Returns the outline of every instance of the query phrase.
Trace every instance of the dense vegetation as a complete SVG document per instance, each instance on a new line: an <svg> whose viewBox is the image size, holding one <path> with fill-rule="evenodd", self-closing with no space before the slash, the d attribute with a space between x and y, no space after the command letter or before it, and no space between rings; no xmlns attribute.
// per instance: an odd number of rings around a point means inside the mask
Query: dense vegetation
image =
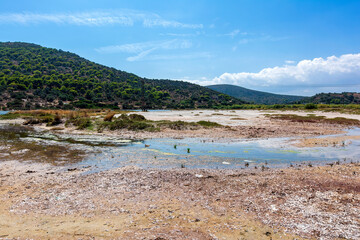
<svg viewBox="0 0 360 240"><path fill-rule="evenodd" d="M299 101L299 103L307 103L328 104L360 104L360 93L350 92L344 92L342 93L323 93L317 94L311 97L303 99L304 100Z"/></svg>
<svg viewBox="0 0 360 240"><path fill-rule="evenodd" d="M78 108L115 108L130 109L141 108L144 101L147 108L209 108L226 106L245 103L242 101L198 85L180 81L143 79L133 74L118 70L94 63L69 52L39 46L34 44L15 42L0 43L0 109L28 109L51 108L69 109Z"/></svg>
<svg viewBox="0 0 360 240"><path fill-rule="evenodd" d="M275 94L264 92L252 90L245 88L233 85L223 84L206 86L211 89L231 96L245 101L257 104L264 104L268 105L279 104L287 104L299 101L305 97L300 96L282 95Z"/></svg>

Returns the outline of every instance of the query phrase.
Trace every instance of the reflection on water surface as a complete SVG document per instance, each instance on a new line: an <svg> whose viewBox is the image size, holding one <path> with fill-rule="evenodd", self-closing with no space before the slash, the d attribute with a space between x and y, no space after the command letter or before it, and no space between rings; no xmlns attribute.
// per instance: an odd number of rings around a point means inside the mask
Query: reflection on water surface
<svg viewBox="0 0 360 240"><path fill-rule="evenodd" d="M225 143L213 142L206 139L193 138L189 139L149 139L141 141L128 140L113 136L62 134L55 134L51 132L38 132L19 126L2 126L0 128L0 160L25 160L45 162L56 164L67 164L74 167L91 166L91 171L100 171L130 165L134 165L146 168L177 168L181 167L192 168L237 168L266 166L271 167L285 167L298 164L323 164L338 161L357 161L360 157L360 141L354 139L350 145L339 147L298 148L289 146L287 138L279 138L255 140L244 140ZM360 135L360 129L353 129L347 134L352 135Z"/></svg>

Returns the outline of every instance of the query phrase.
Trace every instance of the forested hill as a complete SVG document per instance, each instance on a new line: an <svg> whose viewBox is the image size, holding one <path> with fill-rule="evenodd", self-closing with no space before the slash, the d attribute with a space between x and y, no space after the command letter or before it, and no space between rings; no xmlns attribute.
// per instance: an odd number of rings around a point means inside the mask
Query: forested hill
<svg viewBox="0 0 360 240"><path fill-rule="evenodd" d="M216 85L206 86L211 89L237 98L245 101L250 102L257 104L287 104L295 102L300 100L304 98L305 97L300 96L284 95L275 94L264 92L252 90L245 88L233 85L223 84L218 84L220 85Z"/></svg>
<svg viewBox="0 0 360 240"><path fill-rule="evenodd" d="M147 108L208 108L225 105L241 104L245 102L198 85L180 81L144 79L133 74L122 71L95 63L80 57L78 55L60 50L42 47L38 45L18 42L0 43L0 109L31 109L44 107L49 108L53 107L66 109L75 108L81 108L104 107L132 109L141 107L143 98ZM144 80L144 87L142 92L142 80Z"/></svg>
<svg viewBox="0 0 360 240"><path fill-rule="evenodd" d="M360 93L352 92L344 92L342 93L322 93L314 95L314 96L303 99L300 103L306 103L327 104L360 104Z"/></svg>

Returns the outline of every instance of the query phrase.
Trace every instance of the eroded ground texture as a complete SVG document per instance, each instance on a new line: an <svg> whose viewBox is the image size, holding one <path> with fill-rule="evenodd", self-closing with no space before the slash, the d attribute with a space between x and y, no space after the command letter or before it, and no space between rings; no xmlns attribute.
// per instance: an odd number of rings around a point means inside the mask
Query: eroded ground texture
<svg viewBox="0 0 360 240"><path fill-rule="evenodd" d="M1 163L0 174L1 185L0 190L0 238L30 238L39 239L50 238L89 239L93 238L108 239L300 239L304 238L327 239L360 239L360 167L358 163L320 167L309 167L272 170L268 169L248 170L197 170L181 169L161 170L127 167L94 174L83 174L87 169L69 169L41 164L28 164L9 161Z"/></svg>

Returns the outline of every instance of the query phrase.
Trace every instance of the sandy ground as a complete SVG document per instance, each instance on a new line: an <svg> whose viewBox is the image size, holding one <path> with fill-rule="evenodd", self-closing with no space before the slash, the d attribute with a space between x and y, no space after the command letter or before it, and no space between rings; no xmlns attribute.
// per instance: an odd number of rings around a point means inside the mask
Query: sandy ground
<svg viewBox="0 0 360 240"><path fill-rule="evenodd" d="M294 114L298 115L305 116L309 114L314 114L320 116L324 116L328 118L342 117L346 118L350 118L360 120L360 115L346 114L335 112L307 111L293 111L259 110L179 110L175 111L159 111L141 112L137 112L137 114L141 114L150 120L168 120L175 121L179 120L189 122L195 122L203 120L216 122L226 126L236 126L241 125L246 126L253 125L257 125L268 122L268 120L265 115L267 114L271 115L276 114Z"/></svg>
<svg viewBox="0 0 360 240"><path fill-rule="evenodd" d="M214 139L217 141L230 141L234 139L264 138L283 137L306 137L344 133L344 126L331 124L317 123L300 123L271 119L267 115L288 114L295 114L305 116L309 114L314 114L318 116L324 116L328 118L332 118L339 117L356 119L360 120L360 115L354 115L330 112L308 111L280 111L270 110L268 111L252 110L181 110L179 111L140 112L136 113L142 115L147 119L156 121L161 120L179 121L179 120L187 122L208 121L219 123L226 127L218 128L191 130L177 130L165 129L160 132L135 132L122 130L117 132L104 132L104 134L117 135L126 138L136 138L140 139L147 138L185 138L189 137L208 138Z"/></svg>
<svg viewBox="0 0 360 240"><path fill-rule="evenodd" d="M360 239L360 163L345 164L339 163L329 166L280 169L253 169L241 170L139 169L131 166L93 174L84 174L88 169L71 169L61 166L13 161L0 162L0 239L184 239ZM328 117L346 117L360 120L360 116L335 113L264 111L223 111L199 110L195 111L141 112L149 120L195 121L206 120L216 122L229 127L178 131L169 129L154 133L121 131L90 134L113 135L123 138L190 137L207 137L218 141L245 138L257 138L301 136L308 137L303 141L304 146L316 145L325 140L309 140L319 135L341 133L344 126L309 123L292 123L280 120L270 120L264 114L291 114L306 115L310 113ZM89 132L66 129L75 133L89 134ZM336 139L338 144L352 139ZM333 144L334 138L321 144ZM13 121L0 121L5 124Z"/></svg>
<svg viewBox="0 0 360 240"><path fill-rule="evenodd" d="M230 141L236 139L263 138L284 137L290 137L301 136L306 137L344 133L344 126L331 124L319 123L302 123L292 122L281 120L271 119L266 115L279 114L295 114L305 116L309 114L315 114L319 116L324 116L329 118L340 117L356 119L360 120L360 115L355 115L329 112L307 111L287 111L231 110L182 110L180 111L165 111L143 112L135 112L144 116L151 121L163 120L193 122L204 120L218 123L224 126L219 128L184 129L180 130L163 129L159 132L133 131L124 130L110 131L105 130L102 132L77 130L74 128L65 128L63 124L55 127L65 129L56 132L81 134L104 135L115 136L120 138L131 139L160 138L209 138L215 141ZM0 124L11 124L15 122L20 125L22 120L0 120ZM54 127L41 126L35 125L36 128L50 130Z"/></svg>
<svg viewBox="0 0 360 240"><path fill-rule="evenodd" d="M0 167L0 238L39 239L173 239L300 239L304 238L325 239L360 239L360 164L352 164L317 167L292 168L279 170L201 170L178 169L162 170L127 167L100 173L84 175L85 168L69 172L66 168L15 162L1 162Z"/></svg>
<svg viewBox="0 0 360 240"><path fill-rule="evenodd" d="M313 114L330 118L340 117L360 120L360 115L355 115L332 112L304 111L247 110L176 110L170 111L135 112L144 116L151 121L163 120L193 122L202 121L210 121L218 123L224 126L219 128L183 129L181 130L163 129L159 132L133 131L124 130L110 131L105 130L101 133L94 131L77 130L74 128L65 128L63 124L56 126L57 129L61 128L65 129L56 132L81 134L104 135L116 136L120 138L133 139L158 138L210 138L216 141L230 141L234 139L264 138L301 136L306 137L344 133L344 126L324 123L303 123L272 119L266 116L276 114L295 114L305 116L309 114ZM15 120L0 120L0 124L22 124L24 120L17 119ZM36 128L51 130L53 127L35 125Z"/></svg>

